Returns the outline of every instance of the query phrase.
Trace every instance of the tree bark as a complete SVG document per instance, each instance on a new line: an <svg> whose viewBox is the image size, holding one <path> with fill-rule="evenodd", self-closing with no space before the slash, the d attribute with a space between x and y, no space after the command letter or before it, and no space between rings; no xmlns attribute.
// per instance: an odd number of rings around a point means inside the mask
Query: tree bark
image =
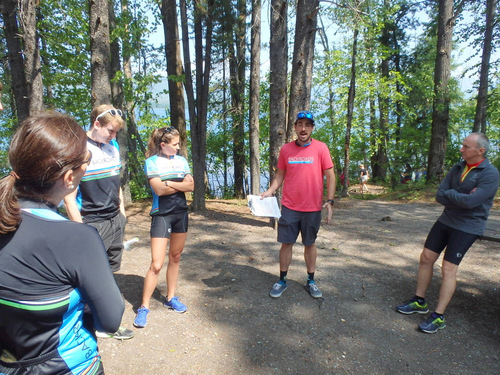
<svg viewBox="0 0 500 375"><path fill-rule="evenodd" d="M486 25L484 38L482 59L480 72L479 85L475 116L473 130L475 132L479 132L486 133L486 122L488 90L490 60L492 48L492 37L495 24L495 15L497 3L497 0L487 0L486 5Z"/></svg>
<svg viewBox="0 0 500 375"><path fill-rule="evenodd" d="M178 26L176 0L162 0L160 10L161 10L165 41L165 51L167 66L169 93L170 112L171 124L180 132L181 148L182 155L187 155L187 139L185 111L184 90L183 81L184 81L181 57L180 56L180 44Z"/></svg>
<svg viewBox="0 0 500 375"><path fill-rule="evenodd" d="M120 77L121 70L120 46L119 39L116 35L110 44L110 73L112 78L110 82L111 88L112 103L115 108L124 109L124 98L123 81ZM120 157L122 162L121 177L121 183L124 199L124 203L126 206L133 202L130 189L130 179L128 157L128 144L129 134L127 124L125 121L125 126L117 133L117 138L120 148ZM116 27L116 18L114 8L114 4L111 2L108 9L110 29L110 34Z"/></svg>
<svg viewBox="0 0 500 375"><path fill-rule="evenodd" d="M21 32L18 28L18 23L17 0L3 0L0 4L4 26L3 26L7 44L8 52L8 58L12 79L12 88L15 106L15 111L17 114L18 123L20 123L29 116L30 107L25 75L22 51L23 49L20 36Z"/></svg>
<svg viewBox="0 0 500 375"><path fill-rule="evenodd" d="M260 63L261 41L261 0L253 0L252 9L251 49L250 98L249 121L249 134L250 156L251 193L257 196L260 192L260 161L259 138L259 124L260 102Z"/></svg>
<svg viewBox="0 0 500 375"><path fill-rule="evenodd" d="M186 0L181 0L181 17L183 40L184 66L186 77L185 85L189 106L191 130L191 141L193 169L193 175L195 182L192 206L193 211L200 211L205 210L205 195L207 183L206 178L206 136L207 112L209 96L209 81L211 66L211 57L213 22L212 15L214 0L210 0L206 3L199 0L194 0L194 20L196 75L196 98L194 94L189 47L187 12ZM205 44L202 43L205 35Z"/></svg>
<svg viewBox="0 0 500 375"><path fill-rule="evenodd" d="M269 168L270 182L273 180L276 173L279 154L280 149L285 141L287 125L287 79L288 71L287 67L288 57L288 44L287 21L288 4L286 0L271 0L270 46L269 50L270 62L270 97L269 102L270 112L270 126ZM281 201L281 187L274 193L280 203ZM276 219L270 219L270 223L273 228L276 227Z"/></svg>
<svg viewBox="0 0 500 375"><path fill-rule="evenodd" d="M287 140L290 141L294 137L293 126L297 112L310 109L312 78L315 38L317 26L317 15L319 8L319 0L297 0L297 9L295 35L290 88L290 98L288 115L287 134Z"/></svg>
<svg viewBox="0 0 500 375"><path fill-rule="evenodd" d="M245 84L245 69L246 65L245 61L246 39L246 0L237 0L237 17L235 25L234 45L230 44L230 64L231 100L232 106L231 110L233 125L233 162L234 184L234 198L244 198L245 194L244 184L245 178L245 146L244 141L245 137L244 116Z"/></svg>
<svg viewBox="0 0 500 375"><path fill-rule="evenodd" d="M348 195L349 168L350 164L350 143L352 122L353 120L354 104L356 88L356 59L357 53L358 29L354 29L353 46L351 60L351 76L349 89L348 94L347 117L346 131L345 140L345 149L344 147L345 154L344 171L343 169L344 177L343 184L341 193L342 197L347 197Z"/></svg>
<svg viewBox="0 0 500 375"><path fill-rule="evenodd" d="M37 32L37 13L39 9L37 0L20 0L20 18L24 48L23 52L24 58L24 64L26 83L28 92L29 106L29 116L34 115L43 110L43 84L41 70L41 61L39 45L39 36Z"/></svg>
<svg viewBox="0 0 500 375"><path fill-rule="evenodd" d="M91 101L92 107L102 104L111 104L111 95L110 48L109 14L108 7L108 0L90 0L90 37L91 59L91 74L92 86Z"/></svg>
<svg viewBox="0 0 500 375"><path fill-rule="evenodd" d="M448 135L449 113L450 99L448 85L450 74L450 63L452 48L452 36L454 23L453 10L453 0L439 0L438 27L438 35L434 79L434 94L431 137L428 160L427 181L438 180L443 179L444 161Z"/></svg>

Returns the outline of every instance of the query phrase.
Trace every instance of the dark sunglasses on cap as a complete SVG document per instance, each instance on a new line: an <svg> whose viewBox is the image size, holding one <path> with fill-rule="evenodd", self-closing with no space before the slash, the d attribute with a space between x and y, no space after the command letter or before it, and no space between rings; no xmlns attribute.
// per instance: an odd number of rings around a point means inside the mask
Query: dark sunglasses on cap
<svg viewBox="0 0 500 375"><path fill-rule="evenodd" d="M121 110L112 108L114 109L109 109L103 112L96 117L96 121L98 121L100 117L101 117L109 113L113 116L117 116L118 115L121 117L123 114Z"/></svg>
<svg viewBox="0 0 500 375"><path fill-rule="evenodd" d="M311 112L307 111L302 111L297 114L297 120L300 119L304 119L306 118L310 120L314 123L314 121L313 114Z"/></svg>

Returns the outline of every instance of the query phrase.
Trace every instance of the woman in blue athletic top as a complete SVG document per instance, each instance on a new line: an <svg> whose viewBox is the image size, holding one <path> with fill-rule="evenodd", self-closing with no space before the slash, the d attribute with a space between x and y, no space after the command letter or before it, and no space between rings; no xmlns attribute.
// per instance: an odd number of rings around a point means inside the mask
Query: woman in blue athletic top
<svg viewBox="0 0 500 375"><path fill-rule="evenodd" d="M104 374L95 336L95 328L113 333L119 326L124 308L124 303L106 260L106 254L102 241L93 227L70 221L59 215L57 207L64 197L75 189L85 172L92 155L87 150L85 131L69 116L53 112L48 112L26 119L12 139L9 151L9 162L13 170L0 182L0 374Z"/></svg>
<svg viewBox="0 0 500 375"><path fill-rule="evenodd" d="M166 276L167 282L167 295L164 305L168 308L180 313L186 312L187 307L174 296L178 277L181 254L187 237L188 223L188 210L185 193L193 191L194 183L187 160L181 156L177 155L180 142L179 133L174 127L166 127L153 131L148 142L148 158L145 163L145 171L153 193L153 205L150 213L152 217L151 230L151 245L152 261L145 278L141 307L137 311L137 315L134 321L134 326L141 328L146 326L150 299L157 285L159 273L163 266L166 249L168 248L168 263Z"/></svg>

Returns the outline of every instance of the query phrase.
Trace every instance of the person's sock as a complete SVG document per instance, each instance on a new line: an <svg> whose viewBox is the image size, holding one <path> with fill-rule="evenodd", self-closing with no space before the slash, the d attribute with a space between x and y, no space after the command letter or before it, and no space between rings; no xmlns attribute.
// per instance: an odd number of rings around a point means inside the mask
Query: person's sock
<svg viewBox="0 0 500 375"><path fill-rule="evenodd" d="M436 312L433 312L431 315L431 317L435 319L435 318L439 318L443 320L444 318L444 314L440 314Z"/></svg>
<svg viewBox="0 0 500 375"><path fill-rule="evenodd" d="M308 271L308 276L307 283L313 282L314 280L314 272L310 273Z"/></svg>
<svg viewBox="0 0 500 375"><path fill-rule="evenodd" d="M420 305L424 305L425 303L425 298L420 297L416 295L415 294L414 301L415 301L419 303Z"/></svg>
<svg viewBox="0 0 500 375"><path fill-rule="evenodd" d="M284 284L286 284L287 271L280 271L280 280L278 280Z"/></svg>

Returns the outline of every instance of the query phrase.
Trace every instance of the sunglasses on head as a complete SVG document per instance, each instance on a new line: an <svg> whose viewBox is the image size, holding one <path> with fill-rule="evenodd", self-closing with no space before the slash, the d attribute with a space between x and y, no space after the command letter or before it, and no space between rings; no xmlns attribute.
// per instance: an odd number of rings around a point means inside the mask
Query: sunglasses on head
<svg viewBox="0 0 500 375"><path fill-rule="evenodd" d="M168 133L171 133L175 128L171 126L166 127L163 131L161 137L160 135L160 140L164 138L163 137Z"/></svg>
<svg viewBox="0 0 500 375"><path fill-rule="evenodd" d="M103 112L96 117L96 121L98 121L100 117L101 117L109 113L113 116L115 116L119 115L121 118L122 114L122 111L118 109L116 109L112 108L114 109L109 109Z"/></svg>
<svg viewBox="0 0 500 375"><path fill-rule="evenodd" d="M297 114L297 119L301 119L306 118L312 120L313 120L313 114L310 112L306 111L302 111Z"/></svg>

